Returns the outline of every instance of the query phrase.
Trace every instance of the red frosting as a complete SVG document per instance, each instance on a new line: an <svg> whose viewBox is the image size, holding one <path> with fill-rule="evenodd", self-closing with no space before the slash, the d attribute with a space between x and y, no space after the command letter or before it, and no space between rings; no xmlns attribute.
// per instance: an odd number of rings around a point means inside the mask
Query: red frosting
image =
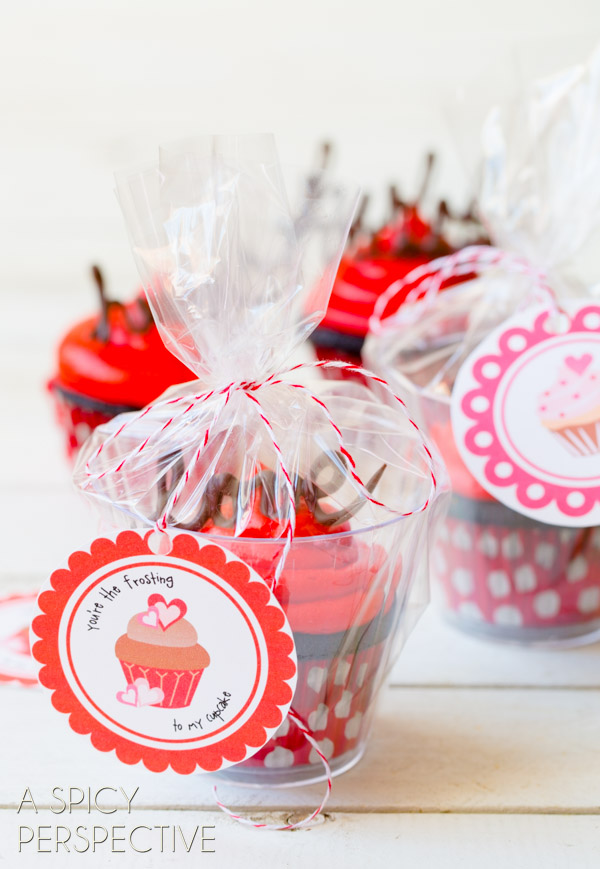
<svg viewBox="0 0 600 869"><path fill-rule="evenodd" d="M354 258L347 256L342 258L325 317L321 323L321 327L364 338L368 330L368 322L373 312L378 297L395 281L404 277L415 268L429 261L431 257L424 254L401 258L382 255L372 255ZM403 300L409 288L397 300L399 305Z"/></svg>
<svg viewBox="0 0 600 869"><path fill-rule="evenodd" d="M477 221L471 210L463 214L452 214L445 201L439 201L437 217L430 221L423 217L421 206L434 163L434 155L430 154L427 159L425 173L418 196L414 201L405 201L400 198L395 188L391 187L393 217L363 244L342 259L334 285L328 309L321 324L322 328L360 339L366 336L368 324L378 298L391 284L405 277L413 270L437 258L454 252L457 248L447 238L449 220L477 227ZM387 315L394 313L403 302L412 287L408 286L388 306ZM360 233L364 208L359 213L351 234ZM470 275L443 283L442 288L474 276ZM486 243L482 231L476 243Z"/></svg>
<svg viewBox="0 0 600 869"><path fill-rule="evenodd" d="M275 593L285 610L293 630L297 632L323 634L342 632L369 622L380 612L385 602L391 607L394 597L393 592L402 572L400 562L395 566L391 589L384 593L386 574L379 575L386 563L387 554L379 544L372 545L369 534L344 534L350 529L347 523L333 527L318 524L305 505L301 505L297 515L295 537L298 542L292 547ZM233 538L233 528L216 527L210 522L202 529L204 533L230 537L225 546L249 564L267 581L272 580L285 540L281 537L281 548L265 545L261 539L272 539L279 526L254 509L251 525L240 537ZM311 537L310 542L298 539Z"/></svg>
<svg viewBox="0 0 600 869"><path fill-rule="evenodd" d="M193 379L194 374L166 349L154 323L150 322L144 329L144 322L139 331L131 328L142 315L139 303L135 301L125 306L111 305L108 314L109 333L106 341L96 335L101 318L97 315L78 323L63 337L58 349L58 386L75 393L107 403L139 409L152 401L170 385Z"/></svg>

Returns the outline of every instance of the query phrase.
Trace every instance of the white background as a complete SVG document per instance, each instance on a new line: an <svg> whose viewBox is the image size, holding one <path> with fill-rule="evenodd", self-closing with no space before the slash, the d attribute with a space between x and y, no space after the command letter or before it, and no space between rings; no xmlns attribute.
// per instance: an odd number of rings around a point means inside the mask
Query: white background
<svg viewBox="0 0 600 869"><path fill-rule="evenodd" d="M600 37L600 4L595 0L464 0L304 0L296 3L274 0L23 0L3 2L0 30L0 160L2 182L0 286L9 299L28 277L43 284L55 277L80 312L94 303L85 272L94 259L106 266L116 294L128 295L136 279L113 189L112 173L155 154L156 144L206 131L274 131L284 161L308 166L315 158L317 143L326 136L337 144L339 174L362 185L374 195L372 215L383 212L388 182L395 180L407 195L415 192L424 154L431 147L439 153L440 164L434 190L463 205L475 190L477 135L483 113L494 100L511 94L534 73L546 73L584 57Z"/></svg>

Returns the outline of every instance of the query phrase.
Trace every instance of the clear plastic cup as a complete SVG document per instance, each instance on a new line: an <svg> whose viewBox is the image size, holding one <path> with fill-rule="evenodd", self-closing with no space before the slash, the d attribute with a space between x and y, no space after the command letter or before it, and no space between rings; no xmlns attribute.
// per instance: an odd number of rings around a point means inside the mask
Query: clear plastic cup
<svg viewBox="0 0 600 869"><path fill-rule="evenodd" d="M298 662L298 682L291 707L306 724L329 761L333 775L344 772L359 762L369 738L375 702L385 675L428 600L426 569L421 556L427 546L428 524L419 513L369 528L294 539L276 594L286 612L295 639ZM249 785L286 786L323 780L326 774L320 758L290 718L286 719L275 736L253 757L218 774L231 783ZM281 540L253 538L227 538L198 534L197 538L217 542L251 565L267 581L271 580L282 546Z"/></svg>
<svg viewBox="0 0 600 869"><path fill-rule="evenodd" d="M593 641L600 636L600 528L560 527L539 522L509 509L481 488L465 466L457 450L452 432L449 400L421 396L421 405L430 435L444 458L452 484L453 492L446 517L439 525L432 560L432 574L443 591L448 618L458 627L470 633L494 639L524 643L574 644Z"/></svg>

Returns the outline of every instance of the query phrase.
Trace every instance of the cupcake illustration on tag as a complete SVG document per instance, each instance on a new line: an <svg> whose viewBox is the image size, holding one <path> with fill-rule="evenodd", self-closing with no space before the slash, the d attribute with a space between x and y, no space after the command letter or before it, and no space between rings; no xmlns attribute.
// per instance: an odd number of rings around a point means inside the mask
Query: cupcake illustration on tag
<svg viewBox="0 0 600 869"><path fill-rule="evenodd" d="M119 701L136 707L150 705L166 708L182 708L190 705L203 672L210 662L210 655L198 641L198 634L191 622L184 618L187 612L187 605L178 598L167 603L162 594L151 594L148 599L148 610L135 614L129 621L126 633L119 637L115 646L115 652L127 680L127 689L116 694Z"/></svg>
<svg viewBox="0 0 600 869"><path fill-rule="evenodd" d="M152 532L123 531L114 538L98 538L87 550L73 552L65 565L54 572L37 600L38 613L32 622L32 656L40 664L39 681L53 692L54 707L67 714L70 726L79 734L90 734L92 744L105 752L113 748L125 763L142 762L156 772L170 767L179 773L214 772L254 756L284 723L296 688L297 663L294 639L284 611L267 584L253 568L222 547L182 533L173 534L169 554L156 554L151 547Z"/></svg>
<svg viewBox="0 0 600 869"><path fill-rule="evenodd" d="M541 423L549 432L555 436L571 456L589 456L600 452L600 370L594 366L594 358L591 353L585 353L579 356L568 355L564 358L555 382L540 394L538 412Z"/></svg>

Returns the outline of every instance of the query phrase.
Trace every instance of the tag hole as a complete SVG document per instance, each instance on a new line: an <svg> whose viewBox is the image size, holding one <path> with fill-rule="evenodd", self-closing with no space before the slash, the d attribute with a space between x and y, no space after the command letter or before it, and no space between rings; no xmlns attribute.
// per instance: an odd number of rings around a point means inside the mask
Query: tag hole
<svg viewBox="0 0 600 869"><path fill-rule="evenodd" d="M565 312L554 312L546 319L545 328L547 332L555 334L563 334L569 331L571 323L570 317Z"/></svg>
<svg viewBox="0 0 600 869"><path fill-rule="evenodd" d="M159 532L155 530L150 535L147 542L150 551L157 555L165 555L169 554L172 548L172 542L168 534Z"/></svg>

